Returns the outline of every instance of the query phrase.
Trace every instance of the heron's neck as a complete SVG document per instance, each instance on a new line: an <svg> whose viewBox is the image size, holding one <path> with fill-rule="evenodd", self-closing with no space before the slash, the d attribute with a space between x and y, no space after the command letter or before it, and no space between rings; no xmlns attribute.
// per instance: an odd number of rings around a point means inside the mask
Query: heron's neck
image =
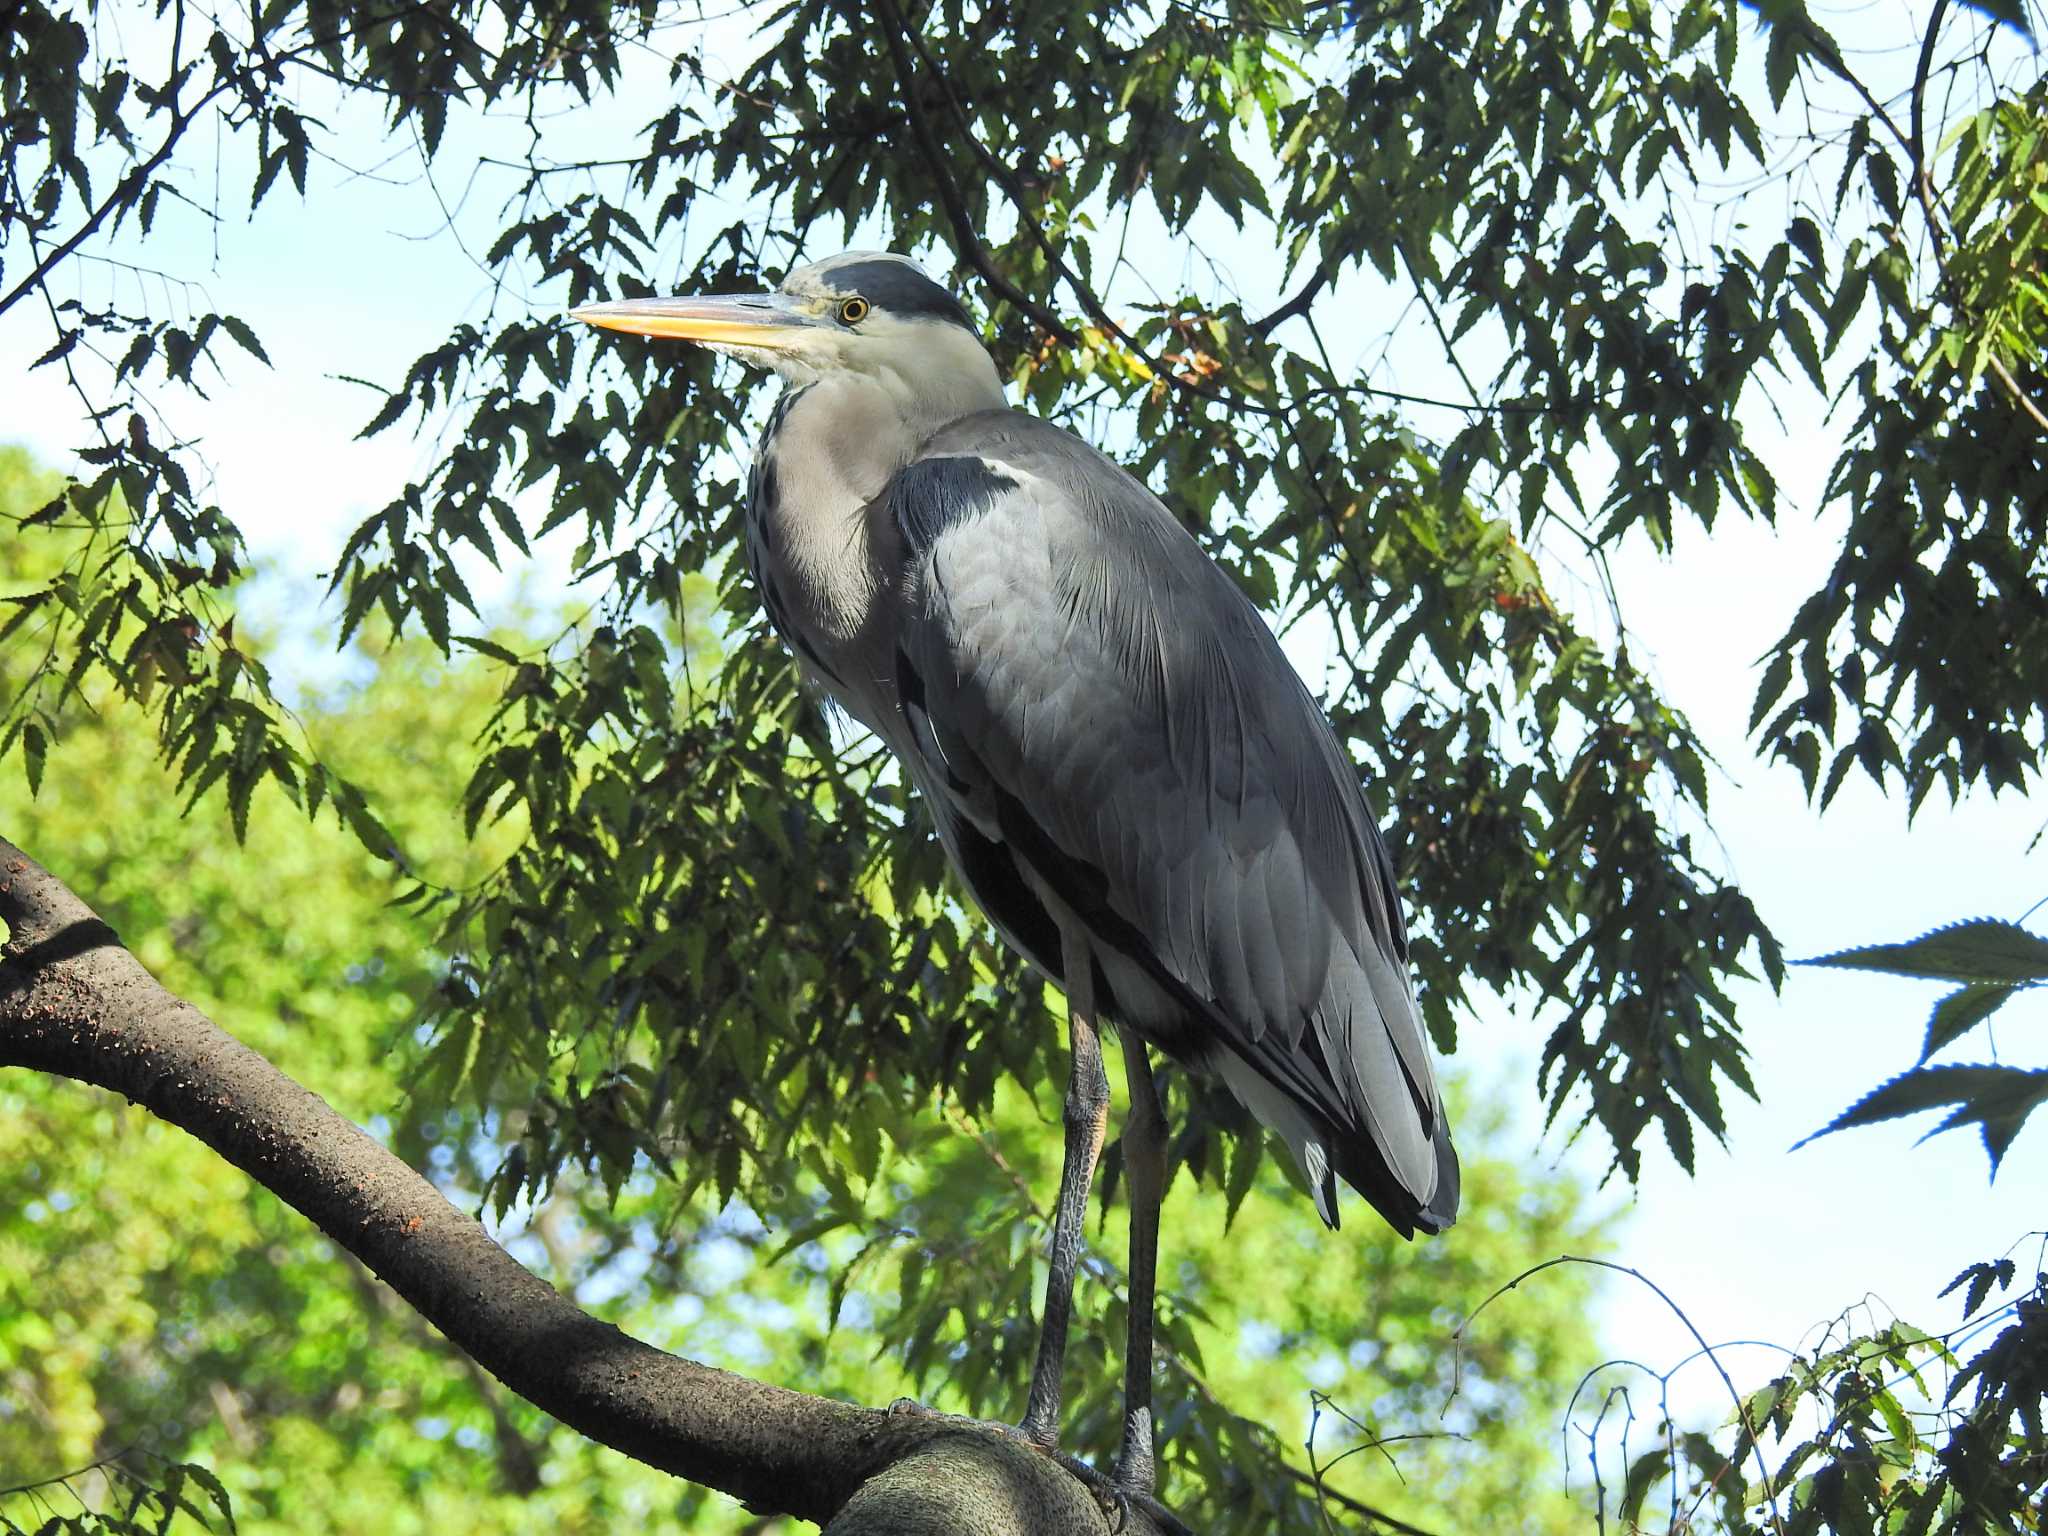
<svg viewBox="0 0 2048 1536"><path fill-rule="evenodd" d="M909 424L887 393L868 380L836 375L788 392L779 401L756 459L752 515L760 522L765 544L784 568L804 612L829 638L848 639L860 628L882 579L864 511L927 435Z"/></svg>

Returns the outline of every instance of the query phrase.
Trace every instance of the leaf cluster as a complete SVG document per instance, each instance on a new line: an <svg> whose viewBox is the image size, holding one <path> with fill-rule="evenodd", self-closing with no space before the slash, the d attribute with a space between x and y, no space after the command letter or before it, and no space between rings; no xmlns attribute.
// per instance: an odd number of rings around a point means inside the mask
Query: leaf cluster
<svg viewBox="0 0 2048 1536"><path fill-rule="evenodd" d="M2048 1068L2022 1068L1995 1063L1928 1065L1930 1058L1972 1030L1988 1026L1993 1015L2016 995L2048 985L2048 941L2014 923L1980 918L1938 929L1905 943L1867 946L1813 959L1806 964L1872 970L1900 976L1960 983L1933 1005L1918 1065L1871 1091L1814 1136L1884 1121L1939 1107L1950 1107L1947 1116L1928 1134L1972 1124L1979 1126L1994 1175L2014 1137L2033 1111L2048 1101Z"/></svg>
<svg viewBox="0 0 2048 1536"><path fill-rule="evenodd" d="M1947 1289L1968 1288L1962 1326L1938 1337L1899 1321L1792 1360L1786 1370L1740 1400L1726 1438L1664 1426L1667 1444L1630 1462L1619 1513L1632 1530L1648 1525L1656 1502L1668 1505L1671 1527L1791 1535L1883 1536L2038 1531L2042 1492L2048 1485L2048 1445L2041 1418L2048 1395L2048 1275L1980 1316L1990 1290L2011 1288L2016 1268L2010 1258L1967 1267ZM1993 1338L1965 1358L1964 1346L1995 1328Z"/></svg>
<svg viewBox="0 0 2048 1536"><path fill-rule="evenodd" d="M519 119L518 150L488 168L506 197L478 249L500 296L532 283L555 301L755 286L795 259L856 238L947 257L1019 399L1121 453L1257 599L1329 634L1331 712L1391 821L1429 1026L1447 1048L1473 984L1538 1000L1548 1113L1599 1128L1630 1178L1652 1126L1688 1168L1698 1132L1723 1135L1722 1092L1750 1090L1729 983L1782 962L1761 916L1693 848L1709 821L1707 756L1685 716L1632 657L1605 556L1637 534L1667 546L1723 514L1781 516L1773 472L1745 437L1741 412L1779 390L1832 392L1850 425L1827 494L1847 515L1840 559L1764 663L1754 726L1823 803L1856 771L1909 791L2025 788L2039 772L2048 695L2048 436L2031 430L2026 292L1986 286L2000 253L2031 239L2037 103L1931 18L1905 103L1886 104L1799 0L1775 0L1760 38L1718 0L1311 3L855 6L800 0L763 12L746 59L721 75L687 15L661 5L281 1L232 18L165 0L150 49L118 47L68 11L28 0L0 50L0 230L31 262L0 302L43 304L52 332L43 367L75 388L93 432L81 475L16 522L39 551L3 638L27 660L0 722L35 788L62 762L67 711L113 692L145 708L190 801L220 786L238 835L265 783L403 868L449 962L422 1015L437 1043L426 1088L497 1118L506 1155L489 1192L502 1210L577 1165L616 1192L642 1167L811 1222L869 1200L937 1097L975 1118L1059 1071L1042 992L946 892L943 857L887 765L822 714L762 632L736 549L759 382L714 374L710 356L631 341L596 348L560 320L491 307L422 351L362 429L429 433L423 469L345 541L329 574L343 641L379 627L494 659L497 705L460 773L469 825L506 841L475 879L439 878L391 832L391 795L304 741L233 623L242 538L149 401L261 360L263 341L229 316L90 309L68 275L103 249L136 252L186 194L176 172L209 127L254 151L249 201L322 195L318 168L347 141L304 107L312 84L370 103L434 165L450 123ZM520 565L557 529L585 612L553 637L507 643L463 572ZM626 62L658 50L665 94L623 154L558 153L544 125L626 85ZM1335 360L1358 311L1419 314L1373 344L1430 347L1462 387L1435 400ZM1185 1166L1241 1199L1259 1165L1227 1147L1243 1116L1196 1087ZM1277 303L1237 292L1215 254L1248 239L1284 253L1300 287ZM1742 178L1786 196L1757 234L1741 197L1704 237L1683 210ZM1120 255L1135 230L1192 253L1181 271L1134 278ZM1613 612L1573 615L1556 596L1580 570ZM1928 371L1937 331L1999 338ZM1843 125L1817 109L1824 89L1855 98ZM1587 477L1587 442L1613 459L1604 487ZM1951 140L1945 101L1978 114Z"/></svg>
<svg viewBox="0 0 2048 1536"><path fill-rule="evenodd" d="M199 1464L171 1462L152 1467L144 1458L116 1455L62 1476L0 1490L0 1536L163 1536L171 1529L217 1531L233 1536L236 1529L228 1493L213 1472ZM88 1502L75 1485L97 1478L112 1498ZM18 1524L11 1511L21 1511L33 1525Z"/></svg>
<svg viewBox="0 0 2048 1536"><path fill-rule="evenodd" d="M495 1230L529 1263L611 1321L698 1358L858 1401L914 1392L950 1410L1014 1418L1035 1342L1033 1311L1059 1115L1057 1073L1004 1074L899 1107L897 1023L877 1010L880 1070L827 1077L827 1104L729 1103L733 1057L659 998L650 1025L617 1026L533 1077L493 1057L502 1029L466 1038L453 1022L423 1055L417 1027L475 981L440 947L438 902L389 899L406 880L331 821L311 827L283 796L257 796L245 848L219 836L220 785L188 816L152 790L162 771L130 747L139 705L63 721L70 772L28 800L17 780L0 792L9 826L65 853L150 969L415 1160L458 1202L509 1204ZM63 1083L16 1073L0 1087L0 1459L32 1469L130 1439L216 1470L246 1531L438 1530L753 1529L720 1500L604 1454L498 1390L293 1213L145 1112ZM1282 1167L1239 1123L1189 1113L1172 1078L1179 1161L1224 1187L1225 1197L1178 1178L1169 1205L1159 1390L1172 1495L1218 1509L1217 1531L1312 1533L1322 1525L1298 1444L1311 1376L1395 1446L1399 1469L1361 1453L1328 1474L1328 1489L1443 1528L1457 1509L1498 1509L1528 1530L1568 1529L1564 1499L1530 1499L1551 1454L1535 1405L1555 1399L1590 1346L1585 1290L1561 1290L1525 1328L1479 1342L1451 1414L1437 1337L1452 1313L1535 1246L1585 1245L1581 1188L1522 1168L1499 1114L1459 1101L1467 1179L1479 1204L1458 1245L1411 1245L1362 1224L1335 1250ZM304 710L306 730L342 766L375 760L398 791L391 828L438 891L473 891L521 843L523 810L464 834L461 775L500 700L502 674L543 648L504 629L449 664L425 640L364 646L365 676ZM1104 1453L1120 1435L1114 1348L1124 1326L1119 1152L1113 1144L1084 1274L1072 1361L1070 1444ZM724 953L706 946L736 1029L768 1014L784 986L825 998L800 951L753 996ZM656 1049L691 1049L663 1106ZM674 959L645 964L652 988L681 984ZM1036 1001L1023 1016L1051 1049L1057 1033ZM1325 1461L1369 1437L1323 1433ZM648 800L688 808L687 779ZM604 968L658 931L593 955ZM570 906L584 899L565 883L542 894ZM558 929L595 943L571 910ZM893 918L885 889L859 901ZM1283 1258L1300 1283L1268 1283Z"/></svg>

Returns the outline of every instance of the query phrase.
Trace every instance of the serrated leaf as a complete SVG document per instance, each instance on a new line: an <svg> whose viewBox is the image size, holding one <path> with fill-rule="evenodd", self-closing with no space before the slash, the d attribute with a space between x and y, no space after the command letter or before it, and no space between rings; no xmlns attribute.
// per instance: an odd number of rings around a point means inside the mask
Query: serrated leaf
<svg viewBox="0 0 2048 1536"><path fill-rule="evenodd" d="M1752 734L1757 730L1790 683L1794 657L1789 649L1781 649L1773 655L1760 682L1748 728Z"/></svg>
<svg viewBox="0 0 2048 1536"><path fill-rule="evenodd" d="M188 1478L204 1490L215 1505L230 1536L234 1536L236 1527L228 1494L218 1478L208 1468L195 1464L185 1464L183 1469Z"/></svg>
<svg viewBox="0 0 2048 1536"><path fill-rule="evenodd" d="M271 361L251 327L244 321L232 315L221 315L219 320L230 336L245 350L268 366Z"/></svg>
<svg viewBox="0 0 2048 1536"><path fill-rule="evenodd" d="M30 371L62 359L72 351L84 334L82 329L72 329L61 334L59 340L33 362L30 366Z"/></svg>
<svg viewBox="0 0 2048 1536"><path fill-rule="evenodd" d="M409 396L401 393L389 396L371 421L356 433L357 440L369 438L381 432L396 422L404 412L410 402Z"/></svg>
<svg viewBox="0 0 2048 1536"><path fill-rule="evenodd" d="M514 653L502 645L482 637L458 634L451 636L453 643L508 664L516 665L520 659Z"/></svg>
<svg viewBox="0 0 2048 1536"><path fill-rule="evenodd" d="M1973 1123L1980 1125L1994 1172L2019 1128L2040 1104L2048 1101L2048 1070L2029 1070L1986 1064L1916 1068L1881 1085L1820 1130L1795 1143L1795 1148L1837 1131L1952 1105L1952 1111L1929 1135Z"/></svg>
<svg viewBox="0 0 2048 1536"><path fill-rule="evenodd" d="M1263 1152L1263 1138L1255 1133L1236 1137L1230 1149L1225 1187L1226 1197L1225 1230L1230 1230L1244 1200L1253 1186Z"/></svg>
<svg viewBox="0 0 2048 1536"><path fill-rule="evenodd" d="M1798 72L1800 56L1800 42L1797 32L1783 24L1771 28L1766 45L1766 78L1773 105L1782 108L1789 89Z"/></svg>
<svg viewBox="0 0 2048 1536"><path fill-rule="evenodd" d="M1976 919L1940 928L1905 943L1869 946L1802 960L1798 964L1872 970L1902 976L1950 980L1967 983L2023 984L2048 980L2048 941L2013 923L1990 919Z"/></svg>
<svg viewBox="0 0 2048 1536"><path fill-rule="evenodd" d="M1947 994L1934 1005L1929 1017L1927 1033L1919 1061L1923 1064L1935 1053L1990 1017L2012 994L2015 989L2000 984L1972 984Z"/></svg>
<svg viewBox="0 0 2048 1536"><path fill-rule="evenodd" d="M1982 1306L1994 1282L2002 1289L2010 1284L2016 1272L2015 1262L2008 1257L1992 1262L1980 1262L1969 1266L1961 1272L1938 1294L1943 1298L1968 1283L1963 1314L1966 1320Z"/></svg>

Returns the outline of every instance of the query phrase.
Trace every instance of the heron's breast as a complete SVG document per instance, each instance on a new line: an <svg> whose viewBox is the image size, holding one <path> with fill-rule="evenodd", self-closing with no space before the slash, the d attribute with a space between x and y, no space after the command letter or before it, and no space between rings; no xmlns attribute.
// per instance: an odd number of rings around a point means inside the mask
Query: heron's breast
<svg viewBox="0 0 2048 1536"><path fill-rule="evenodd" d="M753 470L746 543L751 574L770 623L820 685L856 719L882 733L897 708L886 617L890 596L882 580L860 508L847 497L791 471L772 440L764 445Z"/></svg>

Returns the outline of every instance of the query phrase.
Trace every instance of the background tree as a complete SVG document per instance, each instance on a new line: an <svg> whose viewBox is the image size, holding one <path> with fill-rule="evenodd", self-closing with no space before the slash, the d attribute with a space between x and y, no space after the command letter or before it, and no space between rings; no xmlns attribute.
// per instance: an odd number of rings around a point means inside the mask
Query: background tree
<svg viewBox="0 0 2048 1536"><path fill-rule="evenodd" d="M4 738L40 782L70 694L122 691L148 710L186 792L220 786L238 831L268 781L405 870L447 960L427 1013L444 1091L481 1113L523 1111L489 1195L534 1199L573 1161L617 1189L643 1164L677 1173L661 1199L739 1195L778 1231L864 1232L887 1160L912 1146L934 1096L984 1123L1006 1089L1054 1075L1055 1037L1025 977L937 888L942 862L881 764L835 739L751 629L703 677L674 648L693 571L713 577L728 621L749 624L753 601L728 564L742 478L726 447L757 403L695 356L577 347L556 316L495 310L429 349L369 425L432 424L432 465L339 551L333 573L346 634L370 618L499 660L501 691L464 796L472 823L506 826L511 851L473 885L438 879L398 837L373 764L349 770L293 728L231 621L240 540L147 403L263 347L237 319L104 304L67 276L98 242L143 237L190 193L169 171L214 138L251 146L251 201L299 190L328 133L300 93L338 83L437 154L452 121L497 109L524 115L507 219L479 248L497 280L539 283L564 303L650 288L715 288L852 237L952 254L1023 397L1127 452L1257 597L1318 616L1339 658L1331 702L1354 753L1392 802L1429 1024L1447 1047L1472 984L1544 998L1543 1087L1550 1113L1601 1131L1627 1177L1651 1126L1689 1167L1697 1129L1721 1133L1720 1091L1749 1085L1726 982L1780 958L1751 904L1693 852L1707 794L1699 743L1605 621L1565 613L1556 572L1688 519L1779 513L1772 469L1747 442L1736 407L1770 388L1836 387L1852 420L1828 494L1849 510L1839 567L1795 614L1759 680L1759 738L1824 801L1858 771L1907 794L2028 787L2041 762L2048 641L2036 249L2041 93L1983 14L1936 3L1895 79L1869 78L1804 6L1650 5L1464 4L867 9L801 2L775 12L731 79L707 72L685 16L576 0L554 6L290 5L219 23L175 1L118 43L67 11L21 4L4 48L6 308L47 307L50 367L76 382L101 433L83 480L26 521L29 538L65 539L58 574L16 598L9 635L35 660L9 701ZM460 635L478 560L507 561L555 526L581 535L572 566L593 621L531 647ZM979 1402L1021 1370L1020 1336L953 1302L927 1263L890 1343ZM1421 312L1461 393L1433 403L1331 362L1330 341L1379 308ZM1298 284L1279 305L1248 304L1213 267L1159 289L1119 255L1133 229L1199 250L1242 236L1286 252ZM670 56L669 96L627 152L556 154L555 110L605 95L643 44ZM1195 1091L1181 1101L1184 1166L1229 1193L1260 1176L1231 1108ZM1696 234L1706 181L1748 185ZM1018 1230L999 1221L970 1236L991 1255ZM1604 486L1590 478L1586 442L1612 455Z"/></svg>
<svg viewBox="0 0 2048 1536"><path fill-rule="evenodd" d="M200 1462L223 1481L242 1532L464 1531L757 1528L732 1505L598 1448L507 1393L300 1217L203 1148L114 1096L16 1072L0 1080L0 1457L13 1483L139 1448L132 1470L157 1485L162 1463ZM1480 1510L1518 1530L1563 1531L1576 1519L1561 1493L1536 1499L1553 1451L1539 1402L1561 1400L1591 1350L1588 1283L1545 1294L1523 1330L1486 1339L1448 1419L1447 1359L1427 1342L1533 1252L1598 1246L1570 1177L1522 1173L1499 1115L1471 1105L1463 1121L1476 1210L1461 1244L1414 1247L1368 1228L1317 1264L1313 1284L1276 1289L1265 1280L1278 1254L1321 1252L1315 1215L1268 1163L1225 1223L1224 1200L1177 1192L1177 1350L1169 1366L1183 1437L1212 1447L1183 1465L1233 1457L1243 1512L1209 1529L1287 1528L1314 1502L1282 1464L1304 1468L1312 1380L1331 1400L1315 1440L1331 1496L1393 1506L1433 1530ZM428 916L389 904L395 877L338 824L306 821L283 797L256 798L242 846L220 837L221 787L186 814L137 740L147 717L119 698L59 717L63 772L32 801L18 778L0 786L0 823L27 843L64 850L73 874L157 977L388 1141L458 1202L472 1207L521 1127L517 1110L450 1106L446 1083L409 1083L419 1010L445 978ZM1000 1409L1008 1382L955 1378L951 1327L906 1364L876 1346L954 1307L982 1326L1022 1332L1046 1182L1057 1169L1058 1079L1003 1091L986 1119L928 1115L887 1158L886 1186L861 1228L792 1235L706 1189L678 1210L664 1178L643 1166L610 1197L602 1180L574 1166L500 1229L526 1263L633 1334L738 1370L863 1401L919 1390L947 1407ZM450 885L478 879L514 840L506 829L472 844L461 833L462 768L498 692L493 666L372 634L357 639L351 679L312 699L300 719L335 764L373 763L410 857ZM55 488L16 451L0 450L0 511L26 516ZM1084 1339L1091 1416L1117 1412L1109 1337ZM0 574L17 587L41 578L39 546L0 537ZM1399 1459L1345 1453L1363 1442L1342 1414L1365 1415ZM1003 1274L948 1263L947 1248L1003 1254ZM239 597L246 611L283 583L259 575ZM0 1516L35 1530L24 1499L0 1502ZM90 1476L73 1483L97 1505L107 1490ZM697 637L697 665L715 664L716 644ZM928 1243L905 1224L936 1212ZM242 644L268 652L263 631L244 626Z"/></svg>
<svg viewBox="0 0 2048 1536"><path fill-rule="evenodd" d="M1843 1338L1831 1328L1812 1349L1796 1351L1760 1389L1738 1396L1720 1436L1666 1422L1657 1427L1664 1444L1627 1462L1620 1483L1620 1514L1633 1527L1649 1521L1659 1501L1690 1529L1746 1533L1767 1524L1775 1531L2027 1532L2039 1529L2048 1474L2043 1408L2048 1402L2048 1235L2036 1231L1997 1256L1964 1265L1941 1294L1960 1293L1960 1322L1933 1333L1897 1316ZM1919 1062L1863 1096L1810 1138L1936 1109L1947 1111L1928 1133L1977 1126L1994 1175L2019 1131L2048 1097L2048 1069L1995 1061L1929 1063L1974 1037L2009 1001L2048 982L2048 941L2012 922L1980 919L1947 926L1907 942L1866 946L1805 962L1956 984L1933 1005Z"/></svg>

